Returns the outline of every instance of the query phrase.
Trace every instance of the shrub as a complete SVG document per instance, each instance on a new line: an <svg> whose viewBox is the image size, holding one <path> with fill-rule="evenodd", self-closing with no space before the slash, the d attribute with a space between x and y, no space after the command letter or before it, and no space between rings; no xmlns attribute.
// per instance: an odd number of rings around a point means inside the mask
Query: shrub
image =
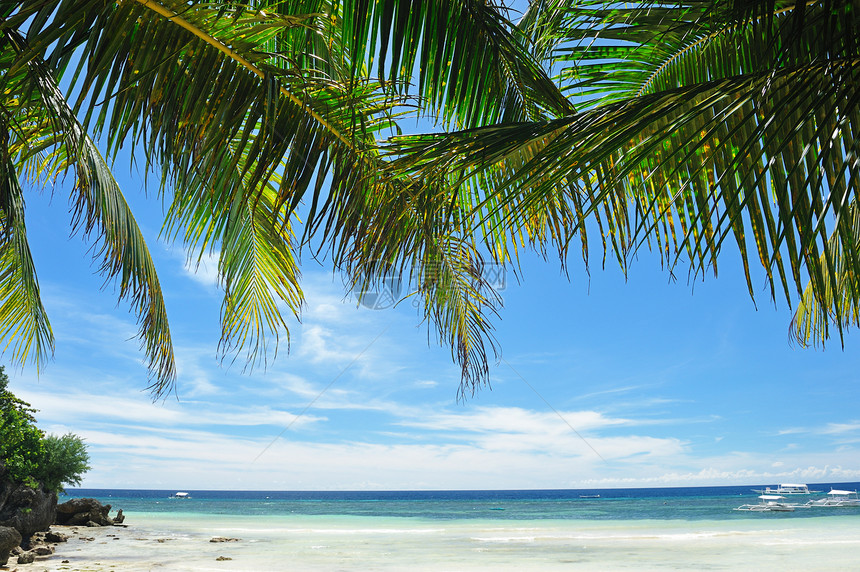
<svg viewBox="0 0 860 572"><path fill-rule="evenodd" d="M43 434L35 425L35 418L31 415L34 411L29 404L17 398L7 388L8 378L0 365L0 458L5 466L8 478L13 481L30 483L44 454Z"/></svg>
<svg viewBox="0 0 860 572"><path fill-rule="evenodd" d="M43 440L44 452L34 476L49 490L56 492L62 491L64 484L75 485L80 485L83 474L90 469L86 446L81 438L71 433L62 436L48 435Z"/></svg>
<svg viewBox="0 0 860 572"><path fill-rule="evenodd" d="M89 456L82 438L70 433L62 436L46 435L36 426L36 420L33 415L35 411L28 403L18 398L8 390L8 378L2 366L0 366L0 467L5 467L5 478L17 483L23 483L34 488L40 484L52 492L59 492L65 484L79 485L83 474L89 469Z"/></svg>

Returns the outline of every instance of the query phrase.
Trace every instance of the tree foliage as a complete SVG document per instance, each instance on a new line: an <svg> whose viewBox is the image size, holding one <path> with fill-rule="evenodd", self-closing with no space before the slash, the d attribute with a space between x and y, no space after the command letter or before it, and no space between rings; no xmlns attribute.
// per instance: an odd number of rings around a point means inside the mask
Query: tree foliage
<svg viewBox="0 0 860 572"><path fill-rule="evenodd" d="M0 365L0 461L4 465L7 477L16 482L34 482L33 477L38 473L40 461L45 453L42 431L35 426L34 411L29 404L19 399L8 390L8 378Z"/></svg>
<svg viewBox="0 0 860 572"><path fill-rule="evenodd" d="M494 345L491 324L501 304L481 271L488 262L516 266L521 251L556 252L564 265L578 245L586 267L595 239L625 269L639 247L654 248L670 271L687 262L694 277L713 271L727 243L737 246L750 294L755 295L754 266L762 268L771 296L801 303L796 333L804 342L860 320L860 251L854 222L860 175L857 134L860 124L860 10L854 0L696 0L622 3L564 0L535 0L516 24L507 9L481 0L260 0L200 2L179 0L42 0L5 2L0 9L0 227L0 333L18 361L43 362L54 344L27 243L22 181L45 181L73 171L73 227L99 240L95 262L134 309L156 394L169 389L176 376L169 329L158 279L140 232L94 140L106 140L104 155L113 161L124 145L139 150L146 169L158 172L160 195L168 205L162 236L183 242L193 260L217 251L223 292L221 350L265 361L289 329L284 314L300 315L303 302L298 256L309 244L330 258L357 291L393 274L412 279L426 318L462 369L464 390L485 382ZM445 132L403 136L403 118L432 118Z"/></svg>
<svg viewBox="0 0 860 572"><path fill-rule="evenodd" d="M828 327L858 323L860 245L855 213L860 181L860 148L856 135L860 121L860 16L856 1L840 0L802 2L761 0L610 3L551 1L533 2L521 25L532 33L535 49L578 111L524 122L499 124L450 133L406 136L394 141L399 164L416 178L454 185L481 225L487 245L503 258L516 254L517 243L553 244L564 261L578 241L587 265L590 240L589 221L596 222L604 252L609 248L624 269L641 246L655 249L670 270L688 262L692 277L717 272L718 258L729 243L738 249L751 297L756 295L754 264L762 270L771 297L782 296L790 304L802 299L795 332L803 340L828 337Z"/></svg>
<svg viewBox="0 0 860 572"><path fill-rule="evenodd" d="M88 463L89 457L85 444L81 438L74 434L68 433L62 436L52 435L47 435L43 440L44 453L35 475L37 480L48 490L57 491L62 490L64 485L80 486L82 476L91 468Z"/></svg>
<svg viewBox="0 0 860 572"><path fill-rule="evenodd" d="M81 438L71 433L62 436L46 435L36 426L35 411L28 403L16 397L8 388L8 377L5 373L4 368L0 365L0 463L6 472L0 471L0 477L19 483L23 483L33 487L40 486L50 491L56 492L62 490L64 484L80 485L82 475L90 468L88 464L89 458L84 442Z"/></svg>

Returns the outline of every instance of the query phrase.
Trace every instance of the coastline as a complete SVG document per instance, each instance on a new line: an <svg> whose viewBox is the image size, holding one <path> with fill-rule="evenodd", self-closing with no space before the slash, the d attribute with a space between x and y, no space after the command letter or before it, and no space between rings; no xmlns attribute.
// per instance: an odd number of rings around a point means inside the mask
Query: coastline
<svg viewBox="0 0 860 572"><path fill-rule="evenodd" d="M486 520L437 522L422 519L328 516L261 517L257 516L130 513L126 528L51 527L70 536L69 541L57 545L55 555L16 569L35 572L175 570L184 571L333 570L499 570L504 571L609 570L770 569L816 571L844 570L855 566L860 542L860 520L852 513L801 519L754 518L730 521L641 520L633 521ZM210 542L216 537L235 538L234 542Z"/></svg>

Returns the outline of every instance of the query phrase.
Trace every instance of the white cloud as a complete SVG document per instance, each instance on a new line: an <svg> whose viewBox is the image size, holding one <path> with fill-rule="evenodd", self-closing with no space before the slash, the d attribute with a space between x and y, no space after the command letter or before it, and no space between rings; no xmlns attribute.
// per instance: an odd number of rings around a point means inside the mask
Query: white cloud
<svg viewBox="0 0 860 572"><path fill-rule="evenodd" d="M571 428L580 431L613 425L627 424L628 420L607 418L595 411L560 412L537 412L515 407L479 407L467 413L430 414L421 419L402 421L403 425L420 428L459 432L465 431L476 432L509 433L538 433L547 436L570 432Z"/></svg>
<svg viewBox="0 0 860 572"><path fill-rule="evenodd" d="M806 434L807 435L844 435L848 433L860 433L860 422L854 421L849 422L839 423L830 422L822 426L812 427L796 427L779 430L776 434L781 436L786 435Z"/></svg>
<svg viewBox="0 0 860 572"><path fill-rule="evenodd" d="M17 393L25 400L38 405L38 418L48 425L59 425L85 427L114 425L144 424L149 427L182 427L208 425L215 425L223 427L307 425L325 418L307 414L299 418L296 414L263 405L233 406L222 404L209 404L191 401L177 402L170 399L154 403L144 396L137 399L101 394L79 393L56 394L23 390Z"/></svg>
<svg viewBox="0 0 860 572"><path fill-rule="evenodd" d="M855 433L860 431L860 423L853 422L851 423L828 423L825 427L818 430L821 434L832 435L841 435L847 433Z"/></svg>
<svg viewBox="0 0 860 572"><path fill-rule="evenodd" d="M206 253L198 260L196 255L192 256L186 253L183 257L183 270L186 276L198 283L209 288L216 288L220 286L219 270L220 251Z"/></svg>

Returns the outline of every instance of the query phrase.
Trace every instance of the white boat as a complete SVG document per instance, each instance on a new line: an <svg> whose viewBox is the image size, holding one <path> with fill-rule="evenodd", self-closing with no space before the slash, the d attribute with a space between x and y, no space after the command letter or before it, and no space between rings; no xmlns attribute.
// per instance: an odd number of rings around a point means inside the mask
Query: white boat
<svg viewBox="0 0 860 572"><path fill-rule="evenodd" d="M172 495L168 498L185 499L190 499L191 497L189 493L185 492L177 492Z"/></svg>
<svg viewBox="0 0 860 572"><path fill-rule="evenodd" d="M786 497L779 495L764 494L759 496L760 502L757 504L746 504L736 508L734 510L742 511L763 512L791 512L795 510L796 506L782 502Z"/></svg>
<svg viewBox="0 0 860 572"><path fill-rule="evenodd" d="M768 495L788 495L807 494L821 492L819 491L810 491L807 484L803 484L783 483L785 484L780 484L775 488L768 487L764 489L753 489L753 492Z"/></svg>
<svg viewBox="0 0 860 572"><path fill-rule="evenodd" d="M854 491L831 489L826 498L808 501L806 504L811 507L856 507L860 506L860 499L856 490Z"/></svg>

